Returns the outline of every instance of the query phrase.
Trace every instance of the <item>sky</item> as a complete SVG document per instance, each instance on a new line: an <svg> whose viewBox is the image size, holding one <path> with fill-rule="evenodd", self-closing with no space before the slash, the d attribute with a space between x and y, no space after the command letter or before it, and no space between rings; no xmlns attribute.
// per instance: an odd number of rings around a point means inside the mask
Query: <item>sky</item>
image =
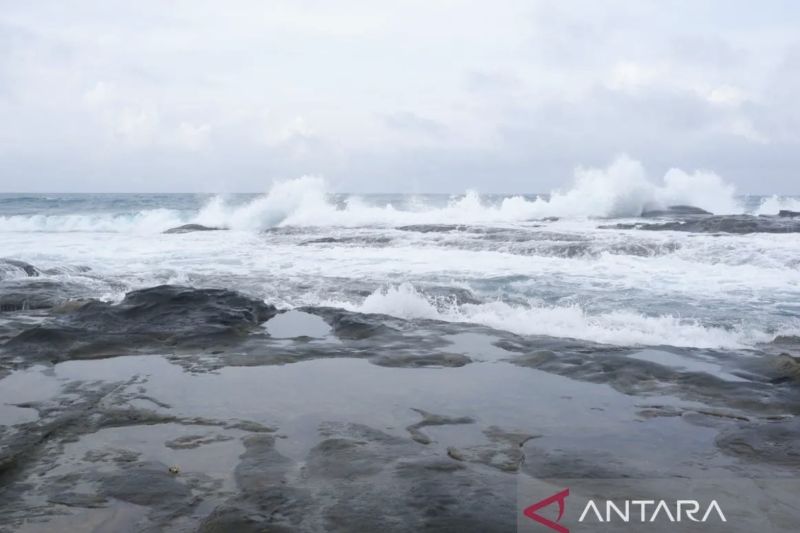
<svg viewBox="0 0 800 533"><path fill-rule="evenodd" d="M596 1L547 0L261 1L39 0L28 2L0 0L0 192L261 192L274 180L317 174L340 192L545 192L570 180L576 167L605 166L621 153L641 162L657 178L671 168L714 171L743 193L800 194L800 3L790 0L612 0Z"/></svg>

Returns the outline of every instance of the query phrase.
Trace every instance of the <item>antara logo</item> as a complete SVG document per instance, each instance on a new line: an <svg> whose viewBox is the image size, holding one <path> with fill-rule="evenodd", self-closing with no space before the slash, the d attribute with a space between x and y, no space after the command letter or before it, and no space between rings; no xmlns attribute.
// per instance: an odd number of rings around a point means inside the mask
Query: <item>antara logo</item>
<svg viewBox="0 0 800 533"><path fill-rule="evenodd" d="M529 518L559 533L569 533L569 529L559 524L558 523L563 516L565 509L565 501L570 493L568 488L534 504L524 509L523 514ZM555 521L549 519L538 514L539 510L549 506L554 503L558 503L558 516Z"/></svg>
<svg viewBox="0 0 800 533"><path fill-rule="evenodd" d="M671 504L664 500L624 500L617 503L609 499L600 505L594 500L589 500L578 518L578 523L591 522L607 523L612 521L650 523L662 520L679 523L683 520L704 523L715 516L722 522L728 522L717 500L712 500L701 513L703 506L696 500L677 500ZM569 489L565 489L522 510L525 516L558 533L570 533L569 529L559 523L564 515L566 507L566 499L570 494ZM543 516L538 512L554 504L558 505L558 514L555 521Z"/></svg>

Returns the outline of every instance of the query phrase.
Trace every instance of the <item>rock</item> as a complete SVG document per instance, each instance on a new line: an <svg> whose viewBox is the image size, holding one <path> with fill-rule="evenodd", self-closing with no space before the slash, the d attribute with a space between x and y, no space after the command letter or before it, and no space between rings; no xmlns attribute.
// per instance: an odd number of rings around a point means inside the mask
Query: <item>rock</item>
<svg viewBox="0 0 800 533"><path fill-rule="evenodd" d="M463 424L469 424L474 423L474 419L466 416L458 417L452 417L430 413L420 409L411 409L423 417L421 421L411 425L406 428L410 434L412 439L422 444L430 444L432 441L429 436L421 431L421 428L428 426L458 425Z"/></svg>
<svg viewBox="0 0 800 533"><path fill-rule="evenodd" d="M699 217L683 220L661 223L644 223L632 224L626 223L599 227L603 229L636 229L652 231L676 231L700 233L729 233L738 234L761 233L800 233L800 221L787 217L760 216L746 215L713 215L711 216Z"/></svg>
<svg viewBox="0 0 800 533"><path fill-rule="evenodd" d="M26 330L12 338L3 347L3 351L15 351L39 359L60 360L78 358L90 358L185 348L202 348L236 341L257 326L277 314L275 307L237 292L219 289L199 289L169 285L129 292L121 303L115 304L93 300L35 327Z"/></svg>
<svg viewBox="0 0 800 533"><path fill-rule="evenodd" d="M791 218L800 217L800 211L782 210L780 210L778 214L779 217L786 217Z"/></svg>
<svg viewBox="0 0 800 533"><path fill-rule="evenodd" d="M467 229L467 226L454 224L418 224L416 225L400 226L396 228L397 230L423 233L444 233L454 231L463 231Z"/></svg>
<svg viewBox="0 0 800 533"><path fill-rule="evenodd" d="M86 285L70 280L63 280L59 281L34 277L3 280L0 289L0 312L10 312L24 310L51 309L71 301L79 299L86 293Z"/></svg>
<svg viewBox="0 0 800 533"><path fill-rule="evenodd" d="M724 453L746 459L779 465L796 466L800 461L800 421L791 419L784 421L777 421L762 423L740 423L736 427L721 432L716 440L716 444Z"/></svg>
<svg viewBox="0 0 800 533"><path fill-rule="evenodd" d="M430 353L428 354L383 354L374 356L370 358L370 362L378 366L407 368L430 367L461 367L473 361L470 358L462 354L444 353Z"/></svg>
<svg viewBox="0 0 800 533"><path fill-rule="evenodd" d="M162 233L167 234L179 234L202 231L218 231L225 230L228 228L214 227L206 226L198 224L187 224L168 229Z"/></svg>
<svg viewBox="0 0 800 533"><path fill-rule="evenodd" d="M23 261L11 259L0 258L0 280L11 275L22 273L29 277L35 277L40 275L40 271L32 265Z"/></svg>
<svg viewBox="0 0 800 533"><path fill-rule="evenodd" d="M462 452L460 452L457 448L453 447L448 447L447 450L447 455L453 459L461 462L465 461L465 458Z"/></svg>
<svg viewBox="0 0 800 533"><path fill-rule="evenodd" d="M191 498L191 490L177 479L168 469L158 465L146 465L138 464L104 477L101 484L104 494L117 499L139 505L154 506L169 506L175 504L184 503Z"/></svg>
<svg viewBox="0 0 800 533"><path fill-rule="evenodd" d="M693 215L712 215L713 213L697 207L685 205L674 205L667 208L668 209L654 210L644 210L641 215L642 217L646 218L668 216Z"/></svg>
<svg viewBox="0 0 800 533"><path fill-rule="evenodd" d="M233 507L221 507L216 509L204 520L199 529L199 533L228 533L232 532L241 533L295 533L297 529L279 524L270 524L261 516L257 513Z"/></svg>

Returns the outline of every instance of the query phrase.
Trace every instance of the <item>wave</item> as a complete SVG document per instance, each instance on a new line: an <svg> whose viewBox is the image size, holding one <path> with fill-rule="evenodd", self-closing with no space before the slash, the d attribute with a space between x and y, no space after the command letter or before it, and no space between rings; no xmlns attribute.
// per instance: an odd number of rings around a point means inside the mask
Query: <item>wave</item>
<svg viewBox="0 0 800 533"><path fill-rule="evenodd" d="M670 169L659 182L650 180L641 164L626 156L620 156L604 169L576 168L573 185L565 191L556 190L545 196L530 198L519 195L510 196L494 201L481 197L475 190L453 198L444 206L427 204L422 200L400 208L391 204L375 205L357 196L350 196L341 203L334 201L323 178L308 176L275 183L268 192L244 204L232 202L221 196L215 197L194 214L165 209L152 209L133 214L20 215L0 217L0 231L69 231L160 232L174 226L190 223L241 230L260 230L281 226L390 226L416 224L454 223L471 224L520 222L548 217L638 217L644 210L663 209L670 205L693 205L718 214L741 213L744 209L735 196L735 188L713 173L701 171L690 174L678 169Z"/></svg>
<svg viewBox="0 0 800 533"><path fill-rule="evenodd" d="M96 214L28 215L0 216L0 231L17 232L94 232L101 233L105 232L118 233L159 233L167 229L184 223L179 212L167 209L150 209L131 214Z"/></svg>
<svg viewBox="0 0 800 533"><path fill-rule="evenodd" d="M498 202L486 202L476 191L467 191L462 197L452 199L444 208L417 203L413 209L399 209L390 204L381 206L369 205L357 196L348 197L341 208L330 201L323 178L305 177L275 184L268 193L243 206L229 206L220 198L216 198L201 211L195 221L200 224L238 229L262 229L275 226L343 226L424 224L441 223L510 223L548 217L638 217L645 211L680 204L692 205L720 214L739 213L744 209L735 196L735 188L713 173L701 172L690 174L678 169L667 171L660 184L650 181L640 163L626 156L621 156L605 169L576 169L574 185L567 192L554 191L547 197L541 196L531 199L519 195L507 197Z"/></svg>
<svg viewBox="0 0 800 533"><path fill-rule="evenodd" d="M788 210L798 212L800 212L800 199L789 197L785 197L774 195L773 196L763 199L754 214L765 215L774 215L783 210Z"/></svg>
<svg viewBox="0 0 800 533"><path fill-rule="evenodd" d="M745 349L760 343L770 342L787 332L771 333L742 327L730 328L704 326L698 322L669 315L647 316L631 311L618 311L596 314L588 313L578 305L548 306L534 304L514 305L499 301L477 304L459 304L446 298L429 298L408 283L376 290L359 304L348 302L328 302L324 304L364 313L379 313L406 319L428 319L479 324L518 334L570 338L622 346L652 346L663 345L711 349Z"/></svg>

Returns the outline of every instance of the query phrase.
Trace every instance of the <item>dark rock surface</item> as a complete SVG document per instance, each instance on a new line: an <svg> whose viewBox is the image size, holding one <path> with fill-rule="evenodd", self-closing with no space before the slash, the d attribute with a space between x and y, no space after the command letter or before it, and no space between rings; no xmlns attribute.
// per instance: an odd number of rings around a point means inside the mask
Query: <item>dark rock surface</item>
<svg viewBox="0 0 800 533"><path fill-rule="evenodd" d="M711 216L687 218L682 220L662 223L624 223L599 227L606 229L636 229L654 231L676 231L700 233L729 233L738 234L761 233L795 233L800 232L800 220L784 217L743 215L715 215Z"/></svg>
<svg viewBox="0 0 800 533"><path fill-rule="evenodd" d="M194 232L211 231L219 231L227 229L227 228L205 226L200 224L187 224L168 229L163 232L165 234L178 234Z"/></svg>
<svg viewBox="0 0 800 533"><path fill-rule="evenodd" d="M40 276L40 271L32 265L23 261L12 259L0 258L0 280L1 280L9 276L18 275L24 275L30 277Z"/></svg>
<svg viewBox="0 0 800 533"><path fill-rule="evenodd" d="M641 216L645 218L662 217L686 215L712 215L712 213L701 208L685 205L674 205L664 209L660 209L646 210L642 212Z"/></svg>
<svg viewBox="0 0 800 533"><path fill-rule="evenodd" d="M131 292L118 304L96 301L89 301L24 332L9 340L2 348L2 352L23 354L32 359L55 361L69 359L102 357L149 351L160 351L221 344L237 340L278 312L274 307L236 292L218 289L198 289L168 285Z"/></svg>
<svg viewBox="0 0 800 533"><path fill-rule="evenodd" d="M468 229L467 225L453 224L417 224L415 225L397 226L396 230L423 233L443 233L455 231L464 231Z"/></svg>
<svg viewBox="0 0 800 533"><path fill-rule="evenodd" d="M80 530L96 523L112 524L115 531L402 532L514 532L518 484L525 478L628 478L691 477L701 466L708 475L776 476L800 474L797 418L800 414L798 338L785 336L766 344L759 353L671 348L624 348L571 339L517 335L477 325L397 318L326 307L307 307L293 312L315 315L331 326L329 335L271 338L262 323L278 316L275 308L237 292L161 286L129 293L121 303L78 302L39 317L0 347L0 363L15 357L17 385L34 383L44 391L42 399L0 404L0 415L24 417L22 422L0 425L0 532L7 533L31 523L59 531ZM99 356L125 356L103 361L73 361L31 368L34 363Z"/></svg>
<svg viewBox="0 0 800 533"><path fill-rule="evenodd" d="M8 312L28 310L52 309L68 302L80 300L85 293L86 287L80 283L67 280L60 280L44 279L37 277L13 279L0 282L0 312Z"/></svg>

